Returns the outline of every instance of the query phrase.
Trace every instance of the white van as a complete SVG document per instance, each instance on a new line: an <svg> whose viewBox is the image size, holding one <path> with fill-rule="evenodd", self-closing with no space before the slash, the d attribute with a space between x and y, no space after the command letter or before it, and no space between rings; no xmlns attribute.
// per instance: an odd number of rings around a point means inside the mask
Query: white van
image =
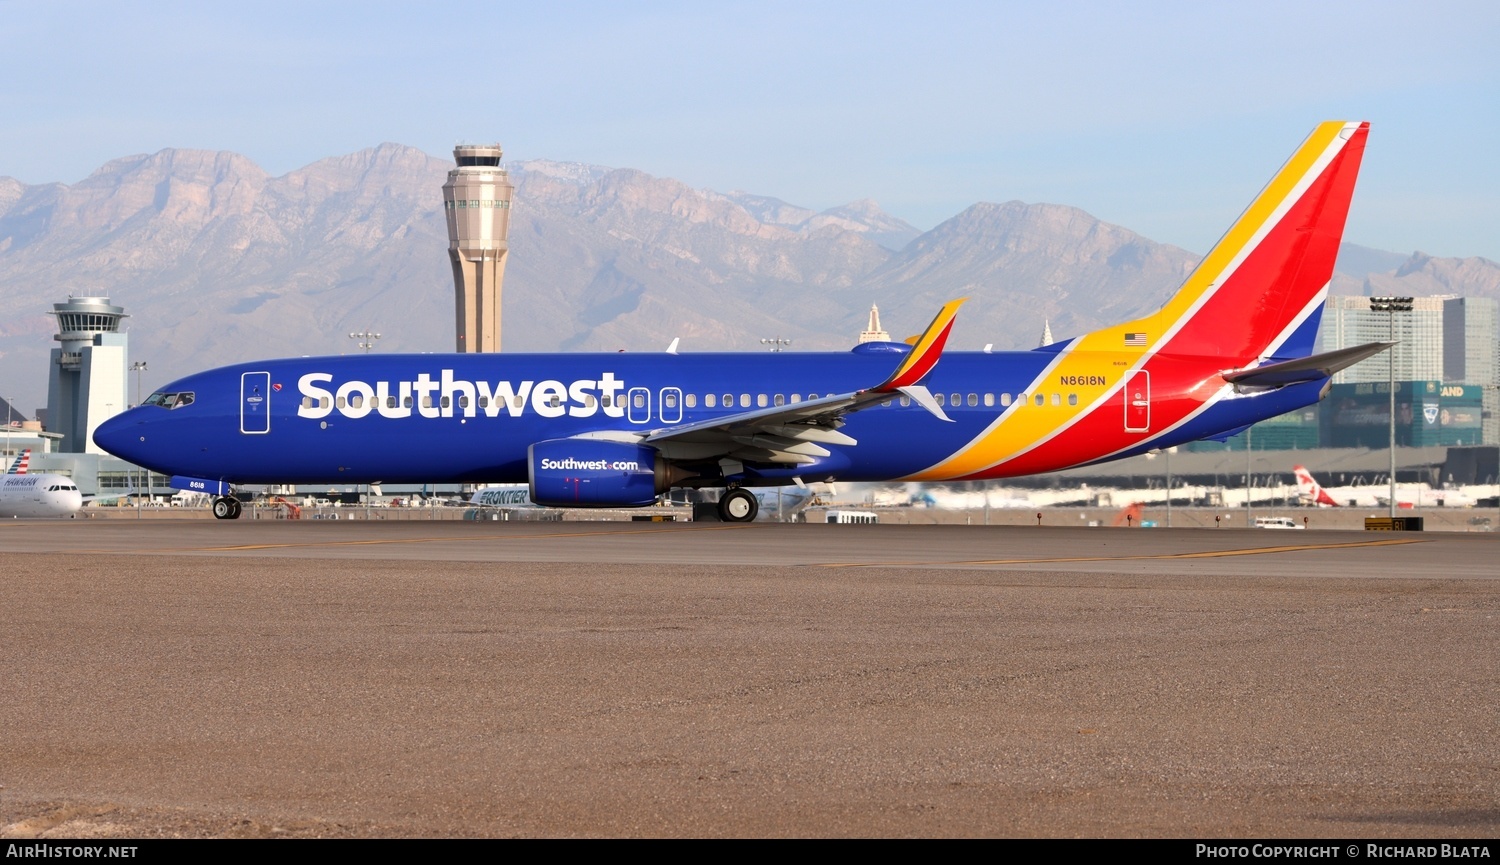
<svg viewBox="0 0 1500 865"><path fill-rule="evenodd" d="M1257 517L1254 521L1255 528L1278 529L1295 529L1300 530L1305 527L1296 523L1296 521L1289 517Z"/></svg>

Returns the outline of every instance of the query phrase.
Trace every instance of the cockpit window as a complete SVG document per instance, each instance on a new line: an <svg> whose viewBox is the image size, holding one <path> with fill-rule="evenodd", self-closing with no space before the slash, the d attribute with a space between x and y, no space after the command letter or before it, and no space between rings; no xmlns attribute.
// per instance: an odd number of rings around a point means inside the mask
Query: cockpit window
<svg viewBox="0 0 1500 865"><path fill-rule="evenodd" d="M193 392L178 392L172 393L156 392L143 401L142 405L152 405L171 409L180 408L192 404L195 396Z"/></svg>

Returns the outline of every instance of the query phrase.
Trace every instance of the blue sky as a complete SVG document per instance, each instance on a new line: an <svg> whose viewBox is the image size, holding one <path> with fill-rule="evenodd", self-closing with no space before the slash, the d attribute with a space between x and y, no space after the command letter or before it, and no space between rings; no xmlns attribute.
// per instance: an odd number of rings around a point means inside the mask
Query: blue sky
<svg viewBox="0 0 1500 865"><path fill-rule="evenodd" d="M1346 239L1385 250L1500 259L1500 8L1493 2L1152 3L1140 2L487 3L263 2L249 3L0 2L0 172L28 183L77 182L109 159L171 147L236 150L277 175L322 158L393 140L445 157L457 141L502 141L508 159L547 158L635 168L721 191L741 189L821 210L864 197L925 230L978 201L1043 201L1073 205L1157 240L1204 253L1318 120L1370 119L1373 131Z"/></svg>

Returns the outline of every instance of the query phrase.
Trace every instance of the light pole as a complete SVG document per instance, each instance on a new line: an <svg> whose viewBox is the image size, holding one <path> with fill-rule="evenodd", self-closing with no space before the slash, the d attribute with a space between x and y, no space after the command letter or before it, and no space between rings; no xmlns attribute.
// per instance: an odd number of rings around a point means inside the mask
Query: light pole
<svg viewBox="0 0 1500 865"><path fill-rule="evenodd" d="M137 383L137 390L136 394L135 405L141 405L141 373L148 369L146 361L134 361L128 369L136 373ZM136 500L138 520L140 517L140 502L137 490ZM149 485L149 470L143 470L148 480L148 497L150 496Z"/></svg>
<svg viewBox="0 0 1500 865"><path fill-rule="evenodd" d="M1247 471L1246 476L1246 527L1253 527L1253 517L1251 501L1252 487L1252 466L1251 462L1252 452L1251 434L1254 426L1246 428Z"/></svg>
<svg viewBox="0 0 1500 865"><path fill-rule="evenodd" d="M1172 505L1171 501L1172 495L1172 479L1170 467L1170 454L1176 451L1176 447L1162 448L1150 451L1145 454L1145 458L1149 461L1155 459L1158 454L1163 456L1166 479L1165 526L1172 527Z"/></svg>
<svg viewBox="0 0 1500 865"><path fill-rule="evenodd" d="M1172 478L1170 466L1170 454L1177 450L1175 446L1163 449L1167 491L1166 508L1166 523L1167 527L1172 527Z"/></svg>
<svg viewBox="0 0 1500 865"><path fill-rule="evenodd" d="M129 370L136 373L137 383L136 403L138 406L141 402L141 373L148 369L146 361L135 361L129 368Z"/></svg>
<svg viewBox="0 0 1500 865"><path fill-rule="evenodd" d="M352 332L348 334L349 338L358 340L357 345L367 353L375 346L375 341L381 338L381 334L367 331L365 332Z"/></svg>
<svg viewBox="0 0 1500 865"><path fill-rule="evenodd" d="M1388 512L1390 517L1394 518L1397 512L1396 489L1395 421L1395 393L1394 362L1395 351L1393 346L1388 358L1389 426L1389 495ZM1385 311L1388 315L1388 341L1394 343L1394 316L1396 312L1410 312L1413 307L1413 298L1408 296L1376 296L1370 298L1370 307L1372 311Z"/></svg>
<svg viewBox="0 0 1500 865"><path fill-rule="evenodd" d="M762 344L771 346L770 351L775 352L782 352L782 346L789 346L793 341L789 338L783 338L779 337L759 340Z"/></svg>

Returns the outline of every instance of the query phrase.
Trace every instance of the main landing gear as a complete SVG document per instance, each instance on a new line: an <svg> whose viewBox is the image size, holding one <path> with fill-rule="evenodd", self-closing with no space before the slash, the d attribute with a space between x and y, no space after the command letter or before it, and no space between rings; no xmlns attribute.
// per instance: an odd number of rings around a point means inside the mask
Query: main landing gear
<svg viewBox="0 0 1500 865"><path fill-rule="evenodd" d="M754 494L743 488L733 488L725 492L720 498L717 506L720 519L724 522L750 522L754 520L758 512L759 504Z"/></svg>
<svg viewBox="0 0 1500 865"><path fill-rule="evenodd" d="M216 519L229 520L240 518L242 507L240 501L235 498L226 496L215 499L212 505L212 513Z"/></svg>

